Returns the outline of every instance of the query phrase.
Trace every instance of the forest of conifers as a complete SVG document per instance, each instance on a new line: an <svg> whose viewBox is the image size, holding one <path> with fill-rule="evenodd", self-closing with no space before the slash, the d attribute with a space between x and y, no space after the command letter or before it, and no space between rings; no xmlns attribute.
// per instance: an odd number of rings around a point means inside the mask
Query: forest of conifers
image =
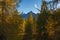
<svg viewBox="0 0 60 40"><path fill-rule="evenodd" d="M58 3L59 1L60 3L60 0L53 0L48 3L46 1L42 0L41 10L40 11L39 9L37 10L41 12L37 13L35 19L32 15L32 13L30 13L29 17L26 19L21 17L21 12L20 14L16 8L18 5L18 3L22 2L22 0L21 1L19 0L0 0L0 40L60 40L60 8L58 8L56 7ZM48 6L49 4L49 8ZM51 3L52 3L52 4L51 5Z"/></svg>

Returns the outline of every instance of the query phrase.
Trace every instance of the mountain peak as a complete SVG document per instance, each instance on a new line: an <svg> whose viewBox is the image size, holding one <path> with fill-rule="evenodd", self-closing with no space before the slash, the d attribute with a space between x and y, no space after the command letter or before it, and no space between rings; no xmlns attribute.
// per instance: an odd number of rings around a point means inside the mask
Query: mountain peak
<svg viewBox="0 0 60 40"><path fill-rule="evenodd" d="M27 18L31 15L29 14L32 13L32 15L35 19L36 15L36 14L31 11L26 14L22 14L22 18Z"/></svg>
<svg viewBox="0 0 60 40"><path fill-rule="evenodd" d="M31 11L29 12L27 13L34 13Z"/></svg>

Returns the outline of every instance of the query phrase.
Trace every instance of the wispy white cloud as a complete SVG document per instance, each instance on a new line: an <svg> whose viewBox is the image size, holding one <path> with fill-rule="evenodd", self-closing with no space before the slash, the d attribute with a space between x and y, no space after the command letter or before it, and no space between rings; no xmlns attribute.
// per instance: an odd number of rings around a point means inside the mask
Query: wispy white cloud
<svg viewBox="0 0 60 40"><path fill-rule="evenodd" d="M60 2L57 6L57 8L60 8Z"/></svg>
<svg viewBox="0 0 60 40"><path fill-rule="evenodd" d="M38 8L36 3L35 5L34 3L34 7L37 8Z"/></svg>

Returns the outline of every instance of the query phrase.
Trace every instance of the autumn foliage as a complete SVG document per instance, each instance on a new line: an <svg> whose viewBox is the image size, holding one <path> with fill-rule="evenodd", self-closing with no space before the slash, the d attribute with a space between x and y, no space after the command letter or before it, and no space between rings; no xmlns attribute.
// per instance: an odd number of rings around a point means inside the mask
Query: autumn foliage
<svg viewBox="0 0 60 40"><path fill-rule="evenodd" d="M0 0L0 40L59 40L60 38L60 9L53 10L55 9L51 10L53 9L48 9L47 2L45 1L42 2L41 10L40 13L36 14L37 16L35 19L32 15L32 13L30 13L29 17L26 19L25 19L21 17L21 12L19 15L18 9L17 11L16 7L18 3L18 1L16 0L11 0L13 1L9 0L4 1L6 0Z"/></svg>

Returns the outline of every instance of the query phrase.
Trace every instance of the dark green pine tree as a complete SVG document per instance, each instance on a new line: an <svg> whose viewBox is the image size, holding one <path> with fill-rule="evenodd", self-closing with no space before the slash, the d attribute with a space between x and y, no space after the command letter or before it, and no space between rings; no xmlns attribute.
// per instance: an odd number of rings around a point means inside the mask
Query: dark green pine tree
<svg viewBox="0 0 60 40"><path fill-rule="evenodd" d="M37 33L38 37L37 35L37 40L47 40L48 34L47 36L47 31L46 27L48 16L47 9L47 5L45 1L43 1L42 4L41 13L38 15L37 20Z"/></svg>
<svg viewBox="0 0 60 40"><path fill-rule="evenodd" d="M27 24L25 30L26 28L25 32L29 35L33 34L32 33L32 28L30 23Z"/></svg>

